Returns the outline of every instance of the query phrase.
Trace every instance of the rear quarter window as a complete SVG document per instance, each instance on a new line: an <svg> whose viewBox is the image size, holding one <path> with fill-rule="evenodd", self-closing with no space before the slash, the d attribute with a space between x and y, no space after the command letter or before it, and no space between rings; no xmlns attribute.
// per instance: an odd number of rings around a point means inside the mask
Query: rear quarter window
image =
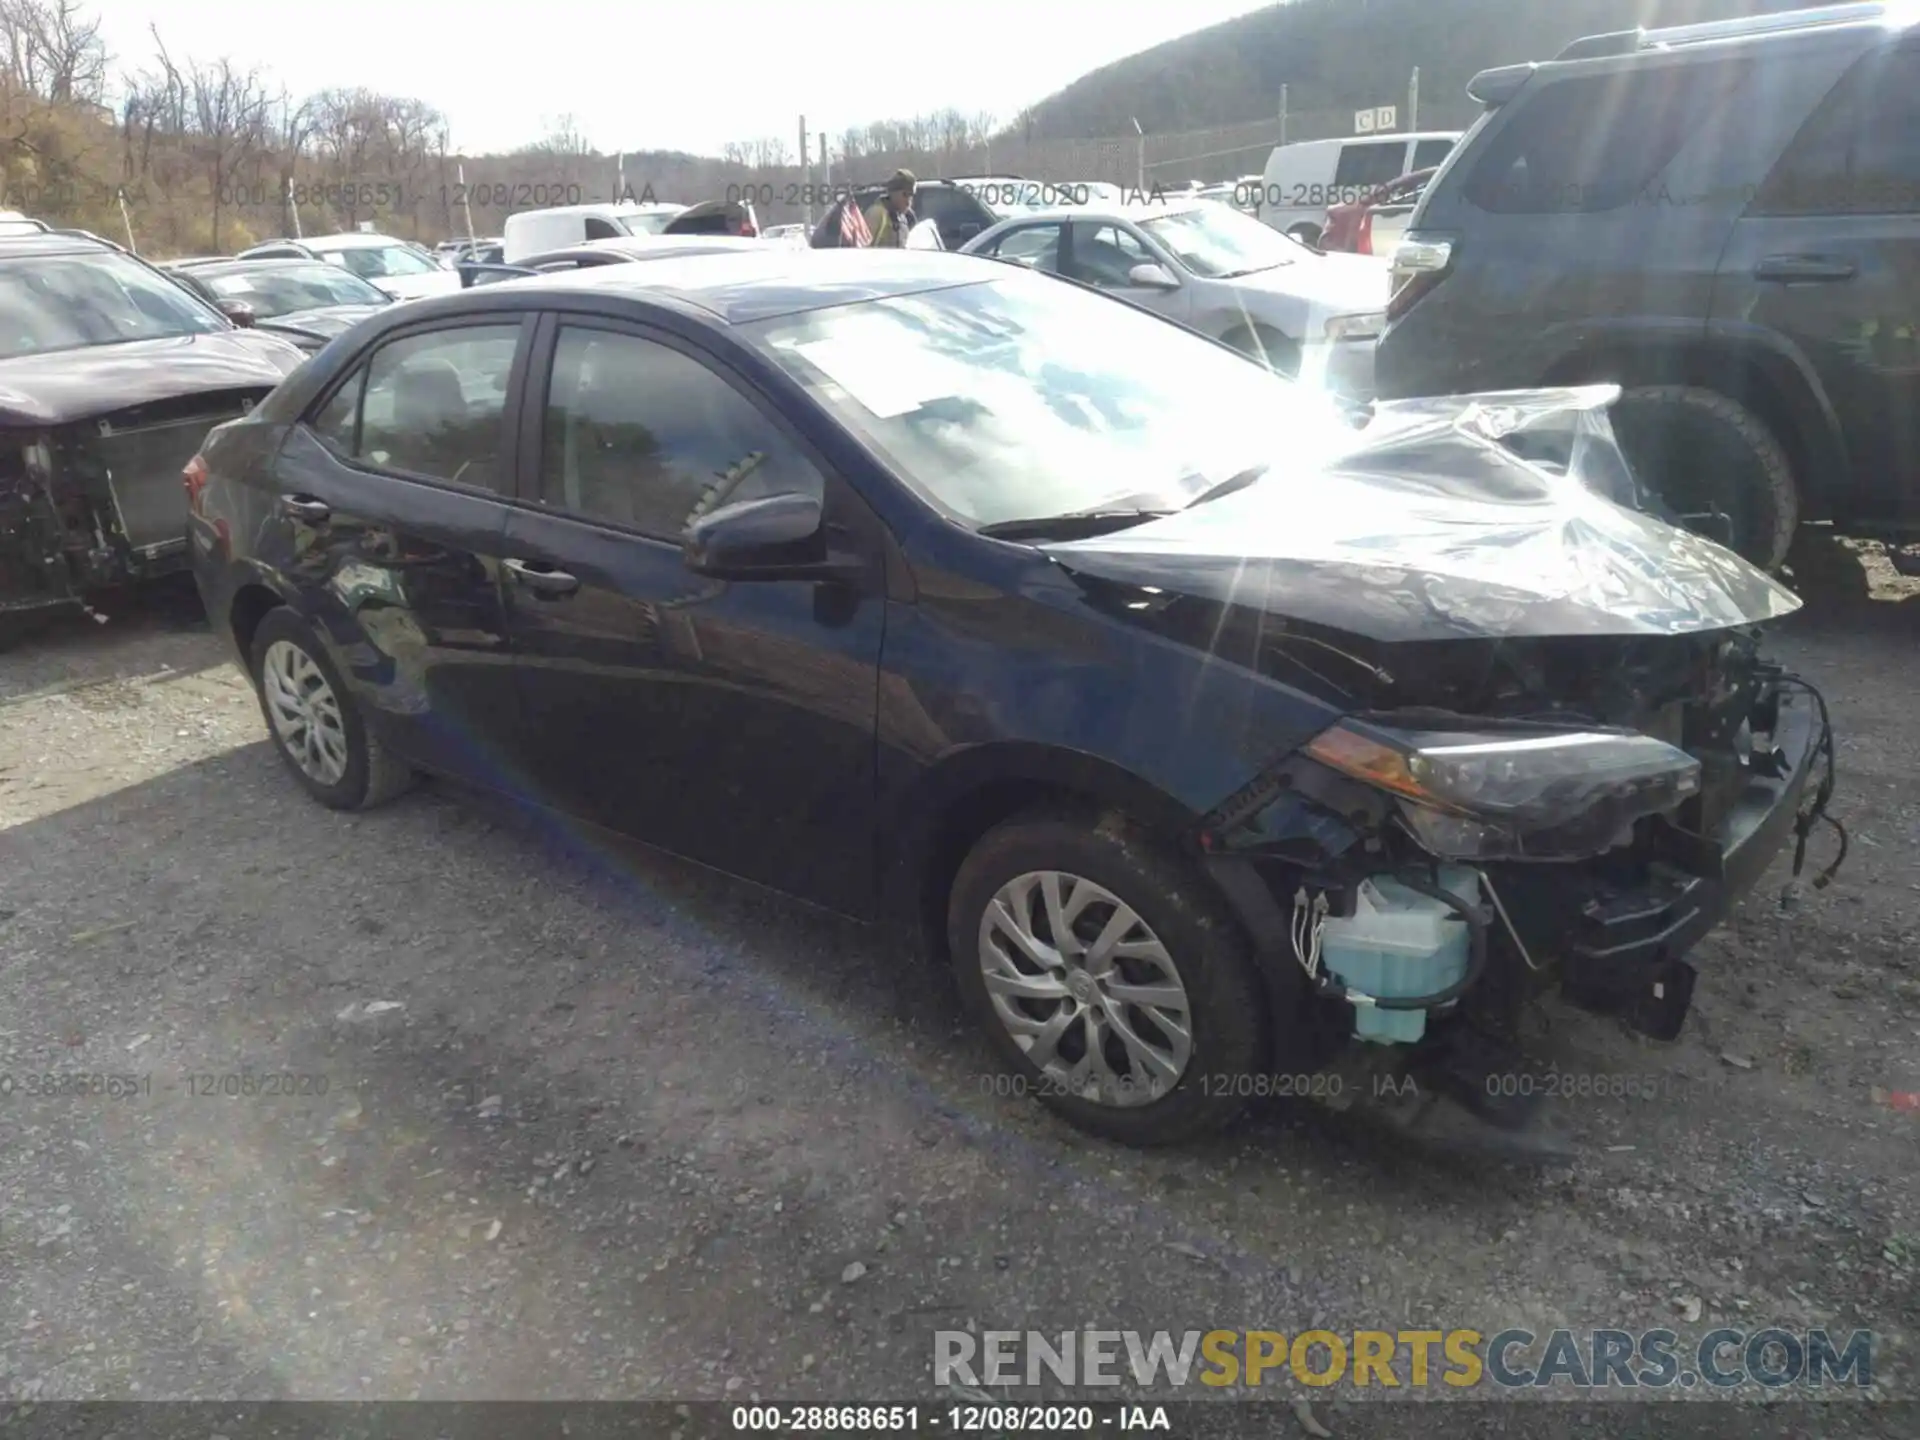
<svg viewBox="0 0 1920 1440"><path fill-rule="evenodd" d="M1634 68L1557 80L1513 102L1513 110L1471 163L1460 192L1469 203L1484 211L1501 214L1596 213L1620 208L1642 196L1688 143L1738 98L1752 74L1749 65L1691 65Z"/></svg>

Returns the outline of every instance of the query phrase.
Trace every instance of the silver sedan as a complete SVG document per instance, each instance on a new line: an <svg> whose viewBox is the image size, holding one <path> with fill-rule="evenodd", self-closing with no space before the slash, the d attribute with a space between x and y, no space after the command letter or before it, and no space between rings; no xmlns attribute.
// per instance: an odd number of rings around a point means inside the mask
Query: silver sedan
<svg viewBox="0 0 1920 1440"><path fill-rule="evenodd" d="M1322 254L1226 206L1202 199L1144 205L1082 205L1021 213L985 230L961 249L1078 281L1192 327L1264 360L1278 371L1363 399L1372 396L1373 347L1382 328L1389 291L1389 268L1379 257Z"/></svg>

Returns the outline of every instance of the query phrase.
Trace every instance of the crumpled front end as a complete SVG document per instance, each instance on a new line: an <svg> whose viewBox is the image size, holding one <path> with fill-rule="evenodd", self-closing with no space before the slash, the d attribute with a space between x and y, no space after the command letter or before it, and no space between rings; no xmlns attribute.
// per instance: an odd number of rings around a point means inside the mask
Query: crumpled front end
<svg viewBox="0 0 1920 1440"><path fill-rule="evenodd" d="M1206 813L1194 836L1204 862L1258 944L1277 1003L1303 996L1320 1053L1295 1059L1417 1075L1492 1118L1504 1112L1496 1077L1521 1068L1517 1020L1528 997L1546 988L1661 1039L1677 1035L1691 1002L1694 948L1791 840L1796 876L1832 793L1834 743L1826 705L1813 687L1760 655L1761 628L1800 602L1732 552L1650 515L1607 425L1605 389L1396 402L1307 469L1168 521L1052 549L1061 564L1109 589L1134 583L1183 596L1142 614L1175 616L1182 604L1213 607L1182 622L1235 648L1231 658L1340 707L1339 722L1272 762Z"/></svg>
<svg viewBox="0 0 1920 1440"><path fill-rule="evenodd" d="M39 429L0 428L0 614L22 615L80 605L90 592L187 568L186 503L182 472L212 427L247 413L263 391L253 389L168 399Z"/></svg>

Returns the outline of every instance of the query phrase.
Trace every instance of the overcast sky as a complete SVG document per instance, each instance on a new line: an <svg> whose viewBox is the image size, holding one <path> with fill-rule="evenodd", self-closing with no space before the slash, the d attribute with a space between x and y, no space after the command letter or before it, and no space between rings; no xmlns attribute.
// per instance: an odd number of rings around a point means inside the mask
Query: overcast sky
<svg viewBox="0 0 1920 1440"><path fill-rule="evenodd" d="M460 6L392 0L326 0L319 4L240 4L233 0L92 0L119 73L148 64L153 18L175 60L228 58L260 69L297 96L328 87L358 85L424 100L448 115L454 147L468 153L508 149L540 138L562 114L572 113L586 138L603 151L669 149L715 154L726 141L780 135L794 150L801 113L815 132L955 107L1004 119L1096 67L1221 20L1264 7L1246 0L1182 0L1179 4L1097 5L1081 0L969 0L955 4L856 4L833 0L702 0L630 5L564 0L533 4L491 0Z"/></svg>

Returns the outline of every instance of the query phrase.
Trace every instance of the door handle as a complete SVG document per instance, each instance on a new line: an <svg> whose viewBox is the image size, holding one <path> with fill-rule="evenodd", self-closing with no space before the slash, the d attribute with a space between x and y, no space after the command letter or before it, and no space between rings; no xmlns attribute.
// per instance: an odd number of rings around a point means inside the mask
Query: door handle
<svg viewBox="0 0 1920 1440"><path fill-rule="evenodd" d="M296 520L315 525L327 522L331 514L330 507L325 503L304 495L294 494L283 494L280 498L280 507L283 513Z"/></svg>
<svg viewBox="0 0 1920 1440"><path fill-rule="evenodd" d="M570 595L578 590L580 583L575 576L551 567L544 562L507 558L504 563L506 570L516 583L538 594L559 597Z"/></svg>
<svg viewBox="0 0 1920 1440"><path fill-rule="evenodd" d="M1849 280L1856 275L1856 262L1849 258L1806 254L1783 254L1763 257L1756 265L1754 273L1756 279L1786 282L1832 282Z"/></svg>

